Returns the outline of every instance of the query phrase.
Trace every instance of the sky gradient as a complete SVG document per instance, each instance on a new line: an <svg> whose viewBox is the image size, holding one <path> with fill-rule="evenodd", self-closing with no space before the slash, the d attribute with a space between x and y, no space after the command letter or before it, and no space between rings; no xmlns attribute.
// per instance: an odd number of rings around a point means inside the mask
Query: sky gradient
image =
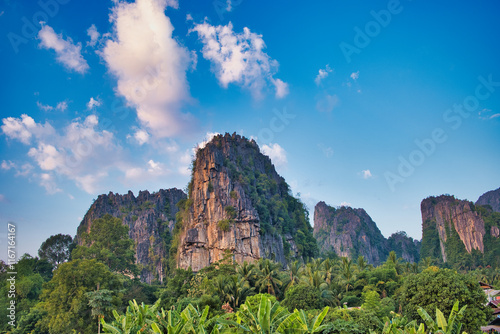
<svg viewBox="0 0 500 334"><path fill-rule="evenodd" d="M459 1L318 1L305 4L301 1L260 1L238 0L193 1L173 0L103 1L56 0L24 2L1 0L0 14L2 78L0 132L0 247L6 247L7 222L17 224L18 253L35 255L42 241L57 233L74 235L82 217L100 193L168 189L185 188L189 180L189 167L196 147L215 133L235 132L256 140L264 153L270 156L277 169L306 204L312 217L315 204L321 200L333 206L345 205L365 209L386 237L397 231L406 231L412 238L421 239L420 201L428 196L446 194L474 201L483 193L500 187L500 26L498 1L488 0L479 2Z"/></svg>

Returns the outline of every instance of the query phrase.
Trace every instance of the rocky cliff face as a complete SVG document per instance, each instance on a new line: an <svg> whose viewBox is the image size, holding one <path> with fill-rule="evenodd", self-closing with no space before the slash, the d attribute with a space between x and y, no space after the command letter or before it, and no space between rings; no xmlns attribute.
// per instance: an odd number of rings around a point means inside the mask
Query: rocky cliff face
<svg viewBox="0 0 500 334"><path fill-rule="evenodd" d="M154 279L162 279L164 272L164 259L168 258L170 238L178 209L176 205L180 200L186 198L186 194L181 190L175 188L151 193L142 190L136 198L130 190L126 195L121 195L112 193L100 195L91 206L78 228L77 236L84 232L89 232L93 221L107 214L122 219L123 223L129 227L129 237L136 242L136 262L142 269L141 280L149 283Z"/></svg>
<svg viewBox="0 0 500 334"><path fill-rule="evenodd" d="M487 205L491 206L492 210L496 212L500 212L500 188L498 188L498 189L487 192L479 197L479 198L476 203L476 205L480 205L484 206Z"/></svg>
<svg viewBox="0 0 500 334"><path fill-rule="evenodd" d="M390 251L394 250L397 256L401 258L407 262L419 262L420 258L420 248L421 242L410 237L404 232L400 231L392 234L387 240L387 246Z"/></svg>
<svg viewBox="0 0 500 334"><path fill-rule="evenodd" d="M457 233L467 252L469 253L473 250L478 250L484 254L484 248L483 239L486 232L484 222L479 213L474 210L474 204L467 201L459 200L452 196L443 195L438 197L430 197L423 200L421 204L423 238L422 241L422 257L431 256L441 258L445 263L450 253L446 248L447 242Z"/></svg>
<svg viewBox="0 0 500 334"><path fill-rule="evenodd" d="M189 197L181 216L182 229L178 237L177 266L186 269L191 267L193 271L197 271L229 255L238 263L245 261L252 262L261 258L270 258L283 264L290 258L300 255L308 255L314 251L315 241L312 237L311 229L305 217L306 212L302 204L290 195L288 185L277 173L269 158L261 153L256 143L238 135L215 136L204 148L198 150L193 167L192 179L189 185Z"/></svg>
<svg viewBox="0 0 500 334"><path fill-rule="evenodd" d="M376 225L368 214L362 209L354 209L350 207L344 207L336 208L329 206L324 202L320 202L315 206L314 217L314 234L320 246L320 250L324 252L333 250L338 256L356 259L359 255L363 255L368 262L372 264L379 264L385 260L388 254L387 242Z"/></svg>

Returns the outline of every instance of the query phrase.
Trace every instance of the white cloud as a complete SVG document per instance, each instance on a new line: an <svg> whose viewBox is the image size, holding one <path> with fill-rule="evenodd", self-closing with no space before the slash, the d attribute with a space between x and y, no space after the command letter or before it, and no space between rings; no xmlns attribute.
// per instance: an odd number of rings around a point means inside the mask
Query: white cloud
<svg viewBox="0 0 500 334"><path fill-rule="evenodd" d="M62 133L57 133L50 124L41 125L37 123L30 117L23 114L20 119L11 117L4 119L2 129L10 138L19 140L25 144L29 144L34 140L36 145L29 149L28 155L37 165L41 173L31 172L34 168L31 164L27 163L18 168L15 164L9 161L2 162L2 169L16 168L16 176L21 175L25 176L32 175L38 178L42 186L46 188L48 193L55 193L61 191L56 185L54 175L63 176L73 181L82 189L90 193L94 193L107 175L107 171L114 168L123 168L124 163L121 154L121 148L114 141L113 133L98 129L99 122L97 116L93 115L87 116L84 120L76 119L63 129Z"/></svg>
<svg viewBox="0 0 500 334"><path fill-rule="evenodd" d="M56 53L58 62L62 63L66 68L82 74L86 72L89 68L88 64L81 54L81 43L73 44L72 39L68 37L66 41L61 35L56 34L52 27L44 24L38 34L38 37L41 41L39 46L46 49L53 49Z"/></svg>
<svg viewBox="0 0 500 334"><path fill-rule="evenodd" d="M339 205L342 207L351 207L352 205L351 203L344 201Z"/></svg>
<svg viewBox="0 0 500 334"><path fill-rule="evenodd" d="M149 140L149 136L148 132L142 129L138 129L134 134L134 138L140 146L148 142Z"/></svg>
<svg viewBox="0 0 500 334"><path fill-rule="evenodd" d="M323 95L318 98L317 99L316 108L318 111L327 113L331 112L339 105L340 101L337 95L335 94L331 95L327 93L324 93Z"/></svg>
<svg viewBox="0 0 500 334"><path fill-rule="evenodd" d="M276 89L275 97L279 99L285 97L289 92L288 84L279 79L271 79L271 81L274 85Z"/></svg>
<svg viewBox="0 0 500 334"><path fill-rule="evenodd" d="M179 174L186 176L189 176L191 173L191 163L193 159L193 157L189 152L185 152L184 155L181 156L180 162L181 164L178 169Z"/></svg>
<svg viewBox="0 0 500 334"><path fill-rule="evenodd" d="M263 50L265 46L262 36L251 32L249 28L245 27L242 33L237 33L233 32L233 26L231 22L224 26L213 26L206 22L195 25L191 31L197 32L198 36L204 45L202 52L204 58L212 62L213 66L213 70L218 80L222 87L227 88L229 84L234 83L250 91L254 98L259 99L264 96L263 91L270 84L275 87L276 97L281 98L285 96L288 92L287 84L281 80L273 78L278 68L278 62L270 58Z"/></svg>
<svg viewBox="0 0 500 334"><path fill-rule="evenodd" d="M139 180L144 181L156 177L165 175L170 173L170 171L163 163L159 162L155 162L154 160L150 159L147 163L147 167L131 167L125 171L125 176L127 180Z"/></svg>
<svg viewBox="0 0 500 334"><path fill-rule="evenodd" d="M44 187L46 190L48 194L53 194L63 191L59 188L58 188L56 183L54 180L53 175L47 173L43 173L39 176L40 180L40 185Z"/></svg>
<svg viewBox="0 0 500 334"><path fill-rule="evenodd" d="M492 115L488 118L490 119L493 119L499 117L500 117L500 113L497 113Z"/></svg>
<svg viewBox="0 0 500 334"><path fill-rule="evenodd" d="M359 78L359 71L351 73L350 77L355 81Z"/></svg>
<svg viewBox="0 0 500 334"><path fill-rule="evenodd" d="M102 55L109 69L117 78L117 92L126 98L129 104L136 108L138 118L142 125L150 130L151 134L157 137L168 137L186 132L193 126L193 117L180 111L181 106L190 99L186 73L190 63L190 53L173 38L172 34L174 29L169 18L164 13L167 6L178 6L177 2L161 0L138 0L134 3L116 1L110 18L114 29L112 38L107 41L103 50Z"/></svg>
<svg viewBox="0 0 500 334"><path fill-rule="evenodd" d="M63 102L59 102L56 106L56 109L63 112L67 110L68 106L68 105L67 101L61 101Z"/></svg>
<svg viewBox="0 0 500 334"><path fill-rule="evenodd" d="M320 86L321 80L325 79L329 74L330 73L333 71L328 64L327 64L325 69L320 69L314 81L315 81L316 85Z"/></svg>
<svg viewBox="0 0 500 334"><path fill-rule="evenodd" d="M3 170L9 170L16 167L16 166L13 162L9 160L10 161L3 160L0 166Z"/></svg>
<svg viewBox="0 0 500 334"><path fill-rule="evenodd" d="M233 8L232 7L232 0L226 0L226 5L227 5L225 10L228 12L231 12Z"/></svg>
<svg viewBox="0 0 500 334"><path fill-rule="evenodd" d="M49 135L54 133L54 130L50 124L46 123L44 125L38 124L29 115L23 114L21 118L7 117L2 120L3 124L0 128L1 128L4 134L11 139L16 139L20 141L25 144L30 144L32 136L39 137Z"/></svg>
<svg viewBox="0 0 500 334"><path fill-rule="evenodd" d="M373 176L370 170L366 169L368 170L364 170L361 172L364 179L368 179L373 177Z"/></svg>
<svg viewBox="0 0 500 334"><path fill-rule="evenodd" d="M15 176L26 176L30 173L33 168L32 164L26 163L24 164L20 167L15 163L9 160L8 161L4 160L3 160L0 166L1 169L8 171L12 169L16 171Z"/></svg>
<svg viewBox="0 0 500 334"><path fill-rule="evenodd" d="M203 149L213 138L214 137L218 135L220 135L220 133L216 132L207 132L206 135L205 140L198 144L196 149ZM193 152L194 154L197 152Z"/></svg>
<svg viewBox="0 0 500 334"><path fill-rule="evenodd" d="M90 38L90 41L86 44L92 47L95 46L99 39L100 35L100 34L97 30L96 26L93 23L87 30L87 34Z"/></svg>
<svg viewBox="0 0 500 334"><path fill-rule="evenodd" d="M90 110L95 109L93 108L101 106L102 103L101 102L99 99L100 98L94 99L92 96L87 104L87 109Z"/></svg>
<svg viewBox="0 0 500 334"><path fill-rule="evenodd" d="M279 144L275 143L274 144L268 145L262 145L261 149L262 153L270 157L273 164L277 167L284 167L287 165L287 161L286 152Z"/></svg>
<svg viewBox="0 0 500 334"><path fill-rule="evenodd" d="M50 111L54 109L55 108L49 105L45 105L38 101L37 100L37 105L40 110L45 111L45 112Z"/></svg>

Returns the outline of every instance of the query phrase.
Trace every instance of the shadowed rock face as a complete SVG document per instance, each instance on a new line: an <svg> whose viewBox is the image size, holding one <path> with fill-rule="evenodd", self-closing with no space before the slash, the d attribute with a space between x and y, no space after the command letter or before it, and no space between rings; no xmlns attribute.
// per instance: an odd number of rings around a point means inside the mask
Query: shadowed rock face
<svg viewBox="0 0 500 334"><path fill-rule="evenodd" d="M186 199L186 194L181 190L174 188L151 193L142 190L136 198L130 190L126 195L121 195L112 193L100 195L91 206L78 227L77 238L84 232L89 232L93 221L107 214L122 219L123 223L129 227L129 237L135 242L136 252L136 263L144 267L141 273L141 280L149 283L155 278L163 279L163 259L168 257L168 247L161 238L167 233L171 233L174 226L175 216L178 211L176 204L182 199Z"/></svg>
<svg viewBox="0 0 500 334"><path fill-rule="evenodd" d="M498 189L487 192L479 197L479 198L475 204L478 205L489 205L494 210L492 211L500 212L500 188L498 188Z"/></svg>
<svg viewBox="0 0 500 334"><path fill-rule="evenodd" d="M280 200L288 196L288 186L282 177L278 175L269 158L261 153L256 143L237 135L216 136L202 149L198 150L194 165L187 208L184 212L177 254L177 266L186 269L191 267L193 271L197 271L219 260L230 254L237 263L245 261L252 262L261 258L270 258L285 265L287 255L295 258L299 253L292 236L297 229L283 231L283 223L271 215L264 222L257 207L260 206L261 213L269 209L272 198ZM262 229L265 225L269 230L262 234Z"/></svg>
<svg viewBox="0 0 500 334"><path fill-rule="evenodd" d="M438 197L430 197L423 200L421 204L422 222L423 235L422 244L422 257L437 255L437 244L439 244L440 255L444 262L447 262L446 248L445 244L452 232L456 231L466 250L469 254L474 248L484 254L484 249L483 238L485 234L485 224L479 213L474 210L474 203L456 199L453 196L443 195ZM434 254L427 254L427 249L434 249Z"/></svg>
<svg viewBox="0 0 500 334"><path fill-rule="evenodd" d="M379 264L385 260L388 254L387 242L376 225L364 209L354 209L350 207L344 207L336 208L329 206L324 202L320 202L315 206L314 217L314 235L318 241L321 251L325 252L333 250L338 256L356 259L358 255L363 255L368 263L375 264Z"/></svg>

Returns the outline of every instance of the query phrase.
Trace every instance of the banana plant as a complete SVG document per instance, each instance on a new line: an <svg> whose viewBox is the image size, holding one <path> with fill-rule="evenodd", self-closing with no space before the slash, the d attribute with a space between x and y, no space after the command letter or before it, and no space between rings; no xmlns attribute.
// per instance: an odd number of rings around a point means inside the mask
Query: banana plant
<svg viewBox="0 0 500 334"><path fill-rule="evenodd" d="M113 309L113 315L115 319L111 324L106 323L104 319L100 319L105 333L124 334L147 333L153 319L155 318L156 310L159 307L160 299L154 305L150 306L143 303L139 305L134 299L133 301L129 301L129 305L124 315L120 315Z"/></svg>
<svg viewBox="0 0 500 334"><path fill-rule="evenodd" d="M295 309L288 323L295 323L299 330L304 333L308 333L312 334L322 332L328 325L321 325L330 308L327 306L314 318L310 322L307 316L303 309L299 311Z"/></svg>
<svg viewBox="0 0 500 334"><path fill-rule="evenodd" d="M284 307L280 306L278 302L272 304L270 299L263 295L262 295L258 310L255 312L252 311L248 303L241 305L240 310L236 313L237 321L223 319L219 319L219 323L236 329L240 332L256 333L261 334L288 333L302 333L305 332L296 328L297 324L295 320L296 316L292 313L291 315Z"/></svg>
<svg viewBox="0 0 500 334"><path fill-rule="evenodd" d="M462 324L460 321L463 317L467 305L463 306L459 311L459 301L456 301L449 316L448 320L446 320L442 312L436 307L436 320L432 319L432 318L424 309L420 307L417 311L424 321L428 328L431 333L450 334L466 334L465 332L461 332Z"/></svg>
<svg viewBox="0 0 500 334"><path fill-rule="evenodd" d="M409 322L406 318L396 313L392 312L390 313L395 314L392 319L387 318L389 317L384 317L385 324L383 329L382 334L425 334L425 328L424 324L420 324L420 326L416 328L417 322L414 320Z"/></svg>

